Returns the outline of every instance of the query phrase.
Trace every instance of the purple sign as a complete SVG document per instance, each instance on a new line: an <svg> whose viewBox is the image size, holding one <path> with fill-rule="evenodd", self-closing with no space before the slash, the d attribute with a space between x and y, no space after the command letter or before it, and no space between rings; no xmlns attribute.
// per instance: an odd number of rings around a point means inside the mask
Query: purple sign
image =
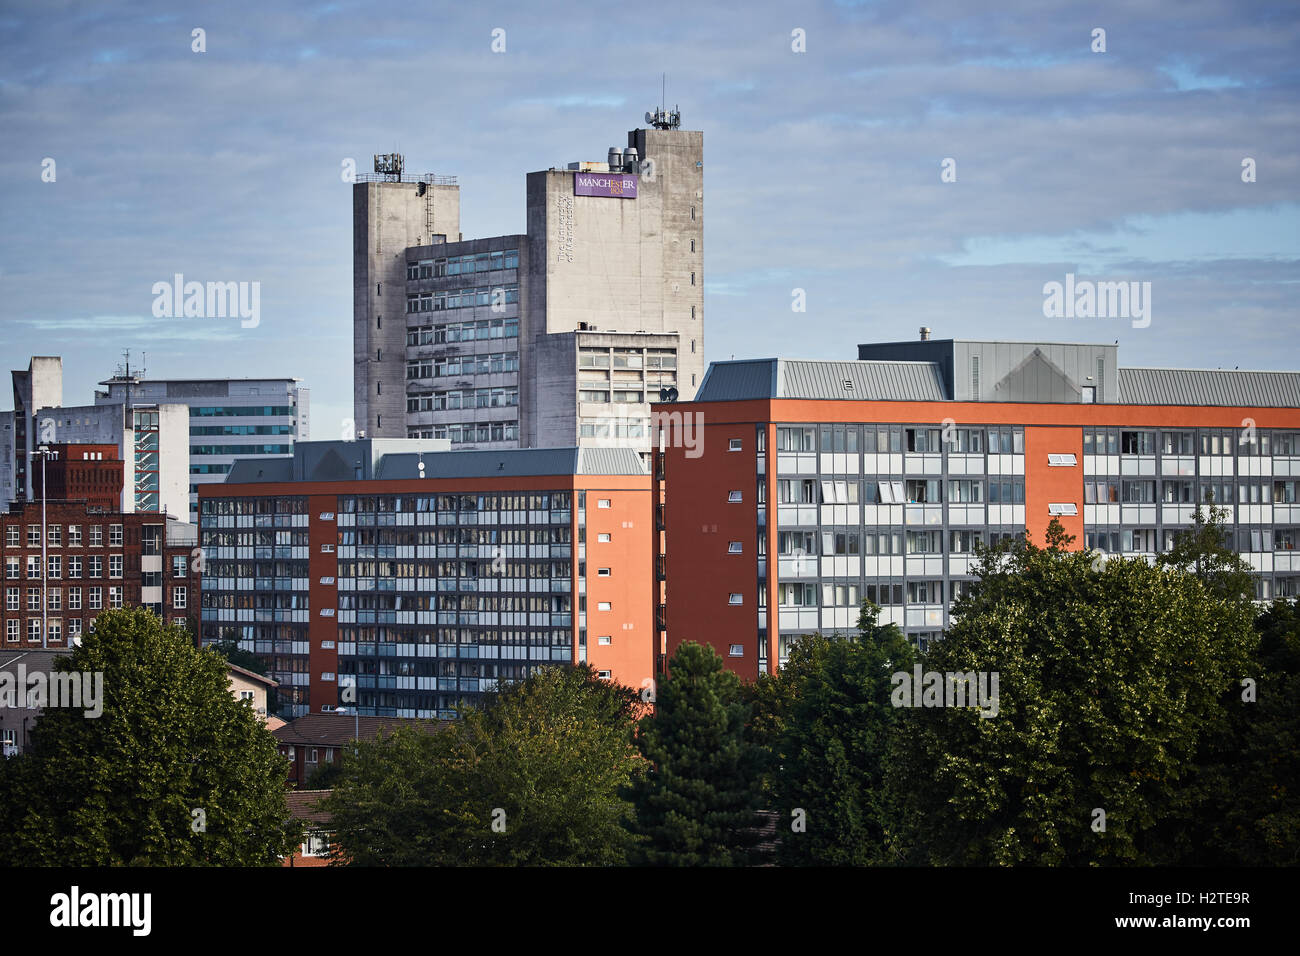
<svg viewBox="0 0 1300 956"><path fill-rule="evenodd" d="M574 182L574 195L625 198L637 198L637 178L636 174L606 173L600 172L594 173L576 172Z"/></svg>

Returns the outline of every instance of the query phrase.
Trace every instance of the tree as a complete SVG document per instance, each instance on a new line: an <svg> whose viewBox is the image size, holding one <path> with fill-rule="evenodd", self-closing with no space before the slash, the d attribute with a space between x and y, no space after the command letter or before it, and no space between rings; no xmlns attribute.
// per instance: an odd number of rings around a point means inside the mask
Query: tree
<svg viewBox="0 0 1300 956"><path fill-rule="evenodd" d="M642 768L631 737L642 706L636 690L600 679L589 666L547 668L501 690L477 709L466 709L460 721L432 734L405 729L360 746L358 755L346 761L332 795L325 800L336 835L331 862L358 865L617 865L624 861L630 805L620 792Z"/></svg>
<svg viewBox="0 0 1300 956"><path fill-rule="evenodd" d="M323 763L307 777L304 786L305 790L330 790L342 776L342 766L341 759Z"/></svg>
<svg viewBox="0 0 1300 956"><path fill-rule="evenodd" d="M650 768L628 789L637 811L633 831L642 839L629 854L632 862L645 865L708 866L742 865L751 862L758 835L761 763L759 753L745 731L750 708L741 698L740 681L709 646L684 642L669 663L669 675L660 675L654 713L641 719L637 743Z"/></svg>
<svg viewBox="0 0 1300 956"><path fill-rule="evenodd" d="M1251 568L1239 555L1233 545L1230 513L1226 509L1212 504L1208 516L1197 504L1191 528L1176 533L1173 548L1158 555L1157 565L1178 568L1194 575L1209 589L1224 599L1240 598L1248 600L1254 598L1255 588Z"/></svg>
<svg viewBox="0 0 1300 956"><path fill-rule="evenodd" d="M793 829L780 840L780 862L789 865L872 865L892 860L886 844L890 817L886 803L884 763L889 737L899 711L891 704L892 674L901 671L911 674L914 653L905 635L894 625L878 624L879 608L863 602L856 636L844 638L815 634L797 641L780 678L790 685L793 702L778 740L774 791L775 803ZM791 815L802 809L804 829L795 829Z"/></svg>
<svg viewBox="0 0 1300 956"><path fill-rule="evenodd" d="M59 670L94 684L102 676L102 715L93 718L82 708L46 707L31 733L31 748L9 761L11 773L0 775L0 863L11 865L273 865L294 846L284 794L285 762L272 735L247 703L233 699L225 663L216 653L196 649L183 629L163 624L153 613L139 608L103 612L78 648L57 664Z"/></svg>
<svg viewBox="0 0 1300 956"><path fill-rule="evenodd" d="M1228 733L1208 739L1201 759L1206 797L1193 821L1186 828L1188 847L1175 863L1228 866L1300 866L1300 747L1300 616L1296 602L1278 599L1255 620L1261 642L1254 666L1227 700L1231 723Z"/></svg>
<svg viewBox="0 0 1300 956"><path fill-rule="evenodd" d="M1197 796L1183 793L1202 739L1226 731L1229 717L1226 700L1250 665L1255 637L1245 603L1224 600L1191 575L1138 560L1111 559L1098 568L1094 553L1070 551L1070 539L1054 521L1042 549L1028 542L1008 551L984 552L977 566L978 586L954 607L955 622L925 657L925 667L941 673L998 673L999 697L996 715L987 719L968 707L911 708L904 714L890 767L890 788L903 805L899 829L914 862L973 864L1151 863L1170 851L1163 822L1186 817Z"/></svg>

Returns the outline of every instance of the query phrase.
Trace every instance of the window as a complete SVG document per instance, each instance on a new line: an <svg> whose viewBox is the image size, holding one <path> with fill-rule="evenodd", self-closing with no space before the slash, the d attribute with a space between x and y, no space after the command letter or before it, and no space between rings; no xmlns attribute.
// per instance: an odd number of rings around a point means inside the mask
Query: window
<svg viewBox="0 0 1300 956"><path fill-rule="evenodd" d="M41 543L41 529L39 525L29 525L28 530L27 543L28 547L39 547Z"/></svg>
<svg viewBox="0 0 1300 956"><path fill-rule="evenodd" d="M1121 454L1130 455L1130 454L1151 455L1155 454L1155 433L1147 431L1120 431L1120 442Z"/></svg>
<svg viewBox="0 0 1300 956"><path fill-rule="evenodd" d="M27 607L28 611L40 611L41 607L41 590L38 588L28 588L27 597Z"/></svg>
<svg viewBox="0 0 1300 956"><path fill-rule="evenodd" d="M71 555L68 559L68 577L78 579L82 577L82 557L79 555Z"/></svg>
<svg viewBox="0 0 1300 956"><path fill-rule="evenodd" d="M729 656L734 657L743 657L744 653L743 644L729 644Z"/></svg>
<svg viewBox="0 0 1300 956"><path fill-rule="evenodd" d="M6 547L18 547L20 544L20 528L16 525L11 525L6 528Z"/></svg>
<svg viewBox="0 0 1300 956"><path fill-rule="evenodd" d="M82 608L82 589L79 587L70 587L68 590L68 610L73 611L80 611Z"/></svg>
<svg viewBox="0 0 1300 956"><path fill-rule="evenodd" d="M612 636L598 636L598 645L607 646L612 644Z"/></svg>
<svg viewBox="0 0 1300 956"><path fill-rule="evenodd" d="M731 592L729 595L729 605L743 605L743 593Z"/></svg>
<svg viewBox="0 0 1300 956"><path fill-rule="evenodd" d="M611 508L611 499L598 499L597 504L598 509L607 509Z"/></svg>
<svg viewBox="0 0 1300 956"><path fill-rule="evenodd" d="M28 555L26 574L27 578L41 578L41 559L40 555Z"/></svg>
<svg viewBox="0 0 1300 956"><path fill-rule="evenodd" d="M1049 515L1056 516L1072 516L1077 515L1077 505L1074 503L1049 503L1048 510Z"/></svg>
<svg viewBox="0 0 1300 956"><path fill-rule="evenodd" d="M598 679L608 680L612 679L612 672L609 670L598 670Z"/></svg>
<svg viewBox="0 0 1300 956"><path fill-rule="evenodd" d="M730 541L728 545L728 553L735 554L743 553L743 545L741 541Z"/></svg>
<svg viewBox="0 0 1300 956"><path fill-rule="evenodd" d="M743 450L743 443L741 438L731 438L729 441L729 452L737 452Z"/></svg>
<svg viewBox="0 0 1300 956"><path fill-rule="evenodd" d="M90 527L90 547L102 547L103 543L103 535L102 526L96 525Z"/></svg>
<svg viewBox="0 0 1300 956"><path fill-rule="evenodd" d="M172 604L174 609L185 609L187 606L187 588L184 586L175 586L172 590Z"/></svg>
<svg viewBox="0 0 1300 956"><path fill-rule="evenodd" d="M598 538L597 536L598 543L609 543L611 540L611 533L598 533Z"/></svg>
<svg viewBox="0 0 1300 956"><path fill-rule="evenodd" d="M728 503L735 503L742 502L742 492L739 490L730 490L728 496Z"/></svg>
<svg viewBox="0 0 1300 956"><path fill-rule="evenodd" d="M186 577L187 571L187 558L183 555L176 555L172 557L173 573L173 577L180 578Z"/></svg>
<svg viewBox="0 0 1300 956"><path fill-rule="evenodd" d="M62 591L60 587L47 588L47 610L52 611L62 611Z"/></svg>
<svg viewBox="0 0 1300 956"><path fill-rule="evenodd" d="M29 642L39 642L41 638L41 619L33 618L28 620L28 638Z"/></svg>
<svg viewBox="0 0 1300 956"><path fill-rule="evenodd" d="M123 526L120 524L110 524L109 547L121 547L123 544Z"/></svg>
<svg viewBox="0 0 1300 956"><path fill-rule="evenodd" d="M123 575L123 555L118 554L109 556L109 578L121 578Z"/></svg>
<svg viewBox="0 0 1300 956"><path fill-rule="evenodd" d="M68 530L68 542L69 546L77 547L81 546L82 540L82 533L80 525L69 525Z"/></svg>
<svg viewBox="0 0 1300 956"><path fill-rule="evenodd" d="M599 611L612 611L612 603L607 601L601 601L603 602L598 602L597 609Z"/></svg>
<svg viewBox="0 0 1300 956"><path fill-rule="evenodd" d="M328 554L335 553L335 544L327 543L322 544L320 549L322 553Z"/></svg>
<svg viewBox="0 0 1300 956"><path fill-rule="evenodd" d="M20 621L17 619L10 619L6 621L6 641L12 643L20 641Z"/></svg>
<svg viewBox="0 0 1300 956"><path fill-rule="evenodd" d="M597 576L602 577L607 577L611 576L611 568L598 568L597 572Z"/></svg>
<svg viewBox="0 0 1300 956"><path fill-rule="evenodd" d="M47 544L51 547L57 547L61 546L62 540L62 525L48 525L48 539Z"/></svg>
<svg viewBox="0 0 1300 956"><path fill-rule="evenodd" d="M91 610L99 610L103 608L102 587L92 587L88 589L88 608Z"/></svg>
<svg viewBox="0 0 1300 956"><path fill-rule="evenodd" d="M321 680L329 682L335 681L335 672L322 672L321 676Z"/></svg>
<svg viewBox="0 0 1300 956"><path fill-rule="evenodd" d="M123 586L109 586L109 605L112 610L123 607Z"/></svg>
<svg viewBox="0 0 1300 956"><path fill-rule="evenodd" d="M88 558L89 564L89 572L88 576L93 579L102 578L103 559L102 556L95 555Z"/></svg>
<svg viewBox="0 0 1300 956"><path fill-rule="evenodd" d="M1121 502L1128 503L1155 503L1155 481L1124 480L1120 482Z"/></svg>
<svg viewBox="0 0 1300 956"><path fill-rule="evenodd" d="M10 587L6 589L6 602L5 607L6 611L20 611L20 589L17 587Z"/></svg>
<svg viewBox="0 0 1300 956"><path fill-rule="evenodd" d="M6 579L12 580L20 577L20 562L18 557L6 557Z"/></svg>

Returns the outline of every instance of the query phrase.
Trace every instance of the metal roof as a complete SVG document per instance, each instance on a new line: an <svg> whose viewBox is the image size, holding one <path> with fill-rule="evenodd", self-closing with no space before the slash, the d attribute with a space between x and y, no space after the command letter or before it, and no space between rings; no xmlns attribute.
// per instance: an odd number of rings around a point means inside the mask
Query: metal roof
<svg viewBox="0 0 1300 956"><path fill-rule="evenodd" d="M1142 368L1120 368L1118 372L1121 404L1267 407L1300 407L1300 372Z"/></svg>
<svg viewBox="0 0 1300 956"><path fill-rule="evenodd" d="M422 456L409 453L384 455L376 471L376 478L383 479L442 478L515 477L583 474L588 475L643 475L649 473L635 450L628 448L568 448L477 450L426 453ZM422 474L418 466L422 459L424 466Z"/></svg>
<svg viewBox="0 0 1300 956"><path fill-rule="evenodd" d="M754 361L713 362L696 396L696 401L720 401L754 399L826 399L892 401L944 401L948 400L938 363L899 361L830 361L763 359Z"/></svg>

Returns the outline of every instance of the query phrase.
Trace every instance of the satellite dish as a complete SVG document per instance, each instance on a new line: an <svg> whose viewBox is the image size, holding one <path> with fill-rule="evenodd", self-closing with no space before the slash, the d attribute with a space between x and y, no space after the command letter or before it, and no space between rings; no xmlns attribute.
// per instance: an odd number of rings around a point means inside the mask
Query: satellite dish
<svg viewBox="0 0 1300 956"><path fill-rule="evenodd" d="M653 124L654 118L650 112L646 112L644 117L647 124Z"/></svg>

